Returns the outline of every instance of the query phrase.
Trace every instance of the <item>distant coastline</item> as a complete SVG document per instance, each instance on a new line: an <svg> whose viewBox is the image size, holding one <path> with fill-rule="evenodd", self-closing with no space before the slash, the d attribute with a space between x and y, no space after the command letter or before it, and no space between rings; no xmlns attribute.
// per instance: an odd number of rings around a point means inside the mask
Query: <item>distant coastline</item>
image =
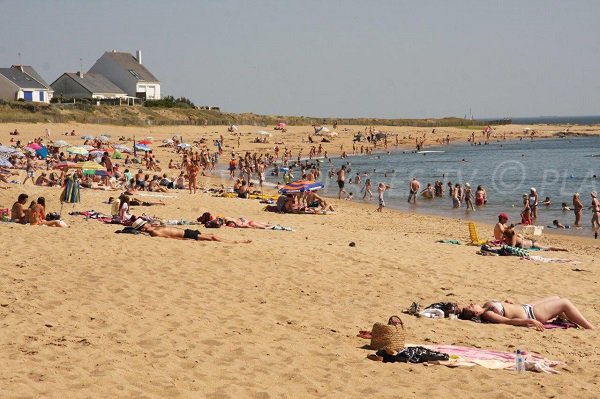
<svg viewBox="0 0 600 399"><path fill-rule="evenodd" d="M564 125L562 124L585 125L595 125L600 124L600 115L592 115L588 116L549 116L527 117L516 117L512 118L512 123L520 125L531 124Z"/></svg>

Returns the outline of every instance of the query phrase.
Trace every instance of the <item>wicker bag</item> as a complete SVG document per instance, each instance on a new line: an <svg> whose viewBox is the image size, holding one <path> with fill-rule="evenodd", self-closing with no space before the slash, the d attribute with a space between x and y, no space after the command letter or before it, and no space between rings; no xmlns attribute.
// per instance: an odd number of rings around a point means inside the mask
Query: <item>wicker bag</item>
<svg viewBox="0 0 600 399"><path fill-rule="evenodd" d="M391 354L395 354L399 351L404 348L405 342L405 330L402 320L397 316L391 316L387 325L382 323L376 323L373 325L370 345L372 349L377 350L382 349Z"/></svg>

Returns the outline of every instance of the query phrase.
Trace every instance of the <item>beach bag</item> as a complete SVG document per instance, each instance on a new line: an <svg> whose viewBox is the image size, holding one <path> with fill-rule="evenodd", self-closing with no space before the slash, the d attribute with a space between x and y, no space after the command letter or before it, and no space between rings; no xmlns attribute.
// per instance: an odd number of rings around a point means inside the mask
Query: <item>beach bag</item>
<svg viewBox="0 0 600 399"><path fill-rule="evenodd" d="M389 318L388 324L376 323L373 325L370 345L373 350L383 350L390 354L394 354L403 349L405 344L405 330L402 320L397 316L393 316Z"/></svg>
<svg viewBox="0 0 600 399"><path fill-rule="evenodd" d="M60 220L60 215L56 212L51 212L53 213L48 213L45 220L50 221L56 220Z"/></svg>

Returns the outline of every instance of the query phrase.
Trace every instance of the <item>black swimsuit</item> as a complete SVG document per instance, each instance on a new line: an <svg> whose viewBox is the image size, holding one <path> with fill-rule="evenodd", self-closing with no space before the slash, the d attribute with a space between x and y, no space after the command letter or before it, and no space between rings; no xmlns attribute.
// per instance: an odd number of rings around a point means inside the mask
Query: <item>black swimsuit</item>
<svg viewBox="0 0 600 399"><path fill-rule="evenodd" d="M199 237L201 233L197 230L185 229L183 238L188 239L198 240L198 236Z"/></svg>

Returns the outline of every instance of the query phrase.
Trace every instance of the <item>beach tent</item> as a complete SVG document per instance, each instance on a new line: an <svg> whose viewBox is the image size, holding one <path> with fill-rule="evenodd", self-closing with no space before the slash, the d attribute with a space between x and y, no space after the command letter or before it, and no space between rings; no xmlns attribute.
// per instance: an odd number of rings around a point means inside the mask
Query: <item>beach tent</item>
<svg viewBox="0 0 600 399"><path fill-rule="evenodd" d="M324 186L321 182L317 182L305 180L297 180L299 181L292 182L287 184L278 191L282 194L287 194L300 193L308 191L315 191L320 189L324 187Z"/></svg>
<svg viewBox="0 0 600 399"><path fill-rule="evenodd" d="M275 127L275 130L282 130L286 129L287 126L285 122L278 122Z"/></svg>

